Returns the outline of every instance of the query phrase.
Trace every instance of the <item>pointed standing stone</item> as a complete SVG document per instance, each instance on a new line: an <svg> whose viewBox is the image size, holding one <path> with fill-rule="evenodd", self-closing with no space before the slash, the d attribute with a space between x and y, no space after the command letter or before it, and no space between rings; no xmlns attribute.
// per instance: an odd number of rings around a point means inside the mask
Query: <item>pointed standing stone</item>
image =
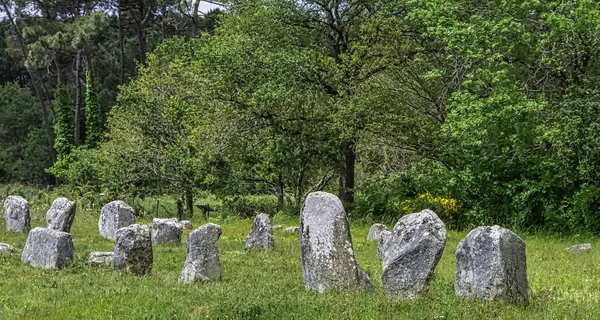
<svg viewBox="0 0 600 320"><path fill-rule="evenodd" d="M367 238L367 240L379 240L380 238L380 234L384 231L388 231L387 227L385 225L378 223L374 224L373 224L370 229Z"/></svg>
<svg viewBox="0 0 600 320"><path fill-rule="evenodd" d="M35 267L52 268L57 268L59 269L66 268L73 259L75 249L73 243L71 235L65 232L44 228L38 227L31 230L28 235L25 246L22 253L22 262Z"/></svg>
<svg viewBox="0 0 600 320"><path fill-rule="evenodd" d="M19 196L8 196L4 202L6 227L7 231L13 231L23 233L27 233L31 230L30 223L30 218L29 205L27 201L23 198Z"/></svg>
<svg viewBox="0 0 600 320"><path fill-rule="evenodd" d="M373 286L367 274L360 269L354 256L352 242L348 220L341 201L335 195L324 192L315 192L308 195L301 210L300 217L302 267L304 282L306 290L314 290L322 293L329 290L361 290L367 292L374 292Z"/></svg>
<svg viewBox="0 0 600 320"><path fill-rule="evenodd" d="M387 296L391 298L402 299L414 299L428 292L431 279L435 269L442 255L446 241L446 230L445 225L433 211L429 210L422 211L404 216L396 224L391 234L384 243L382 250L382 283Z"/></svg>
<svg viewBox="0 0 600 320"><path fill-rule="evenodd" d="M57 198L53 203L46 215L46 219L49 229L61 231L69 233L75 216L76 210L76 205L74 201L71 201L66 198Z"/></svg>
<svg viewBox="0 0 600 320"><path fill-rule="evenodd" d="M222 232L220 226L212 223L208 223L191 232L186 245L186 260L178 281L185 283L190 283L196 281L216 281L220 280L221 276L219 254L217 243Z"/></svg>
<svg viewBox="0 0 600 320"><path fill-rule="evenodd" d="M116 240L116 232L121 228L129 226L136 223L136 217L133 209L124 202L120 200L113 201L105 205L101 210L101 215L99 221L99 231L101 236L106 238Z"/></svg>
<svg viewBox="0 0 600 320"><path fill-rule="evenodd" d="M487 226L474 229L459 243L456 253L456 273L455 292L457 296L466 298L470 297L487 300L497 300L520 305L528 305L528 287L526 257L526 246L524 241L510 230L497 226Z"/></svg>
<svg viewBox="0 0 600 320"><path fill-rule="evenodd" d="M249 234L246 239L245 249L256 249L269 250L274 248L274 242L273 231L271 227L269 215L264 213L261 213L254 219L251 230Z"/></svg>
<svg viewBox="0 0 600 320"><path fill-rule="evenodd" d="M153 261L153 256L152 243L149 228L145 226L134 224L127 227L122 228L117 231L116 238L116 244L114 253L113 270L118 271L128 270L135 275L145 275L151 273Z"/></svg>

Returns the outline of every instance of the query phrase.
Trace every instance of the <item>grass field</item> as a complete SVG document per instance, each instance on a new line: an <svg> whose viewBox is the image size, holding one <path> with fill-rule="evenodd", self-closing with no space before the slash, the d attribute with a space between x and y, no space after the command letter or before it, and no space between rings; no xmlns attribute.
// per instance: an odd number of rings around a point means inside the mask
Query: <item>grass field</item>
<svg viewBox="0 0 600 320"><path fill-rule="evenodd" d="M97 227L98 211L79 211L71 230L76 249L76 258L71 267L65 270L45 270L22 265L19 253L9 258L0 258L0 316L3 320L22 319L312 319L600 319L600 243L597 238L581 237L532 236L522 235L527 244L528 274L530 289L530 305L525 309L496 303L462 300L454 297L455 248L466 232L451 231L442 259L436 270L429 294L415 301L391 301L385 297L380 279L382 266L376 256L376 242L365 241L368 230L366 225L352 225L355 254L361 268L370 275L376 289L374 294L328 292L324 294L306 292L303 285L298 235L287 234L279 230L275 231L275 250L270 252L244 252L244 242L251 225L251 220L212 221L221 225L223 232L219 244L223 281L212 283L197 283L190 285L178 285L177 280L185 259L185 245L154 247L154 268L151 276L139 277L128 274L114 274L109 267L90 267L85 264L91 251L113 251L114 242L99 237ZM26 239L26 234L6 233L3 218L0 224L0 240L22 249ZM32 208L32 227L45 226L46 204ZM564 250L568 245L590 241L593 247L592 251L571 255ZM297 219L274 217L272 223L287 226L298 225ZM192 220L195 227L201 225L200 221ZM190 230L185 230L184 243Z"/></svg>

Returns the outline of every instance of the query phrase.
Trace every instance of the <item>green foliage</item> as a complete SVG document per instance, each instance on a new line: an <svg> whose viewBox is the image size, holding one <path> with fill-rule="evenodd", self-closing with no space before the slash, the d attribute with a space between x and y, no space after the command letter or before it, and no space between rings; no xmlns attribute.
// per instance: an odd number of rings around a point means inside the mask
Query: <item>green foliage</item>
<svg viewBox="0 0 600 320"><path fill-rule="evenodd" d="M86 73L86 83L85 106L86 125L85 128L85 145L89 148L95 148L100 140L102 132L102 119L101 108L98 97L98 90L95 73L93 69L88 69Z"/></svg>
<svg viewBox="0 0 600 320"><path fill-rule="evenodd" d="M276 197L270 196L235 196L231 197L225 197L222 201L222 205L219 209L221 217L223 218L231 216L238 217L243 219L252 218L261 213L266 213L272 216L277 213L277 201Z"/></svg>
<svg viewBox="0 0 600 320"><path fill-rule="evenodd" d="M64 86L58 86L54 93L53 107L54 107L53 113L54 117L53 125L55 136L55 143L54 147L58 153L58 157L63 157L69 154L74 145L73 137L74 127L72 98L71 100L68 88Z"/></svg>

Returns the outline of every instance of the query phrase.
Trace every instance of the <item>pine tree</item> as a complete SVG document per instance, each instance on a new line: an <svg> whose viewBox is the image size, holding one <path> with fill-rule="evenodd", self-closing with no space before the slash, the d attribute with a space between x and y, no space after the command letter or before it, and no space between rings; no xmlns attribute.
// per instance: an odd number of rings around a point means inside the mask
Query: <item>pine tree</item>
<svg viewBox="0 0 600 320"><path fill-rule="evenodd" d="M96 83L95 75L92 69L88 69L86 73L86 89L85 104L86 128L85 145L89 148L95 148L100 140L102 127L101 109L98 97L98 90Z"/></svg>

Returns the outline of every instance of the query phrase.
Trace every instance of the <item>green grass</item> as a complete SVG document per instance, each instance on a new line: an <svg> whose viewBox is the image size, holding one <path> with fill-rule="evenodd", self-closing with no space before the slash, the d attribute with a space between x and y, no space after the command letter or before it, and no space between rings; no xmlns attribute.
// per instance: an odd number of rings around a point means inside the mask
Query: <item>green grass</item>
<svg viewBox="0 0 600 320"><path fill-rule="evenodd" d="M597 319L600 299L600 252L596 249L600 244L597 238L561 238L550 236L524 236L527 246L530 289L530 305L525 308L487 302L462 300L454 296L455 248L466 232L450 232L448 242L442 259L436 270L429 294L415 301L392 301L384 296L381 281L381 263L375 256L376 243L365 240L369 226L351 225L355 251L359 265L370 275L376 289L374 294L328 292L324 294L304 291L298 236L275 231L276 250L269 252L244 252L244 242L251 225L251 220L233 221L213 221L221 225L223 234L219 242L221 256L222 278L221 282L178 285L177 280L185 259L185 245L154 247L154 268L151 276L137 277L130 274L115 274L107 267L90 267L85 264L91 251L113 251L114 242L99 237L97 227L98 211L79 211L71 231L76 248L76 258L71 267L65 270L45 270L22 265L19 254L0 260L0 318L5 319L307 319L433 319L441 315L448 319ZM0 241L12 244L19 248L24 246L26 235L6 232L3 218L0 224ZM32 206L32 227L45 225L44 216L49 204L45 203ZM594 248L589 252L571 255L563 250L568 245L590 241ZM272 223L286 226L297 225L298 220L275 216ZM197 228L200 224L199 220L191 220ZM140 223L149 223L148 218ZM184 241L189 233L186 229Z"/></svg>

